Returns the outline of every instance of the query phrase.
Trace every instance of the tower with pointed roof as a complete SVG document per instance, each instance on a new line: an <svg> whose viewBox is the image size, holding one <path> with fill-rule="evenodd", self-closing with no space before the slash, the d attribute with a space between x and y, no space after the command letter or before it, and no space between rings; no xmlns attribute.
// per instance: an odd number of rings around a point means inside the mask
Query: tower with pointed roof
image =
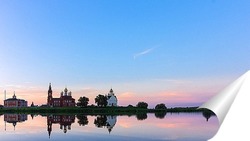
<svg viewBox="0 0 250 141"><path fill-rule="evenodd" d="M59 98L53 98L52 93L51 82L49 85L48 96L47 101L47 105L51 107L74 107L75 105L75 100L76 99L72 98L72 93L70 90L69 92L66 86L64 90L65 91L62 91Z"/></svg>
<svg viewBox="0 0 250 141"><path fill-rule="evenodd" d="M107 106L117 106L117 100L118 102L117 98L114 93L113 89L111 88L107 96L107 102L108 102Z"/></svg>
<svg viewBox="0 0 250 141"><path fill-rule="evenodd" d="M47 101L47 105L51 107L52 106L54 105L52 105L53 101L52 91L53 92L52 90L51 83L49 83L49 87Z"/></svg>

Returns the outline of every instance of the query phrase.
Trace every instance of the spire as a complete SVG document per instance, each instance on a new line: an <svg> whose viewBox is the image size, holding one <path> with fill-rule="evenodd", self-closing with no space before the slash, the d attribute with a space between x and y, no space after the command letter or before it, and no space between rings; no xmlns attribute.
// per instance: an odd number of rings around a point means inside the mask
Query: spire
<svg viewBox="0 0 250 141"><path fill-rule="evenodd" d="M108 94L108 96L110 96L114 95L113 90L112 88L111 88Z"/></svg>
<svg viewBox="0 0 250 141"><path fill-rule="evenodd" d="M110 92L111 93L113 93L113 89L111 87Z"/></svg>
<svg viewBox="0 0 250 141"><path fill-rule="evenodd" d="M16 99L15 90L14 93L13 98Z"/></svg>
<svg viewBox="0 0 250 141"><path fill-rule="evenodd" d="M6 100L6 89L4 92L4 100Z"/></svg>
<svg viewBox="0 0 250 141"><path fill-rule="evenodd" d="M109 135L111 133L112 129L113 128L108 128Z"/></svg>
<svg viewBox="0 0 250 141"><path fill-rule="evenodd" d="M50 139L51 133L51 131L48 132L49 136L49 140Z"/></svg>
<svg viewBox="0 0 250 141"><path fill-rule="evenodd" d="M17 123L15 121L13 124L14 128L14 132L15 130L15 128Z"/></svg>
<svg viewBox="0 0 250 141"><path fill-rule="evenodd" d="M64 90L64 95L67 96L68 90L66 86Z"/></svg>
<svg viewBox="0 0 250 141"><path fill-rule="evenodd" d="M48 92L52 92L51 82L50 84L49 82L49 88Z"/></svg>

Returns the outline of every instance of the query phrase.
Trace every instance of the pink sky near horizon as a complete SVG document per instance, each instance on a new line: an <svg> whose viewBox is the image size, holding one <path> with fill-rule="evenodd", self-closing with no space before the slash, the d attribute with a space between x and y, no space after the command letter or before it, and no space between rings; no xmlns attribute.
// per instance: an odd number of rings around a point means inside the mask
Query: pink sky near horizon
<svg viewBox="0 0 250 141"><path fill-rule="evenodd" d="M149 94L142 96L132 92L128 92L116 93L116 95L118 99L118 104L122 106L133 105L135 106L138 102L142 101L146 102L152 107L157 104L160 103L164 103L167 105L169 104L178 106L176 105L183 103L197 103L206 101L208 98L212 96L212 95L209 96L205 95L201 96L197 96L197 94L176 92L171 92L166 91L162 92L150 94ZM24 91L18 90L20 91L15 91L17 98L23 99L27 100L29 105L30 105L33 101L35 105L39 105L46 104L47 100L47 91L41 91L37 90L29 91ZM76 100L77 101L79 97L84 96L88 97L90 99L89 104L94 104L94 98L101 92L97 92L95 93L90 91L89 93L81 94L84 92L73 92L72 95ZM54 91L53 93L53 97L60 97L60 92L58 91ZM7 99L12 97L14 93L7 92ZM102 93L100 94L104 94L106 93ZM189 106L191 105L186 105Z"/></svg>
<svg viewBox="0 0 250 141"><path fill-rule="evenodd" d="M150 108L154 108L155 104L164 103L169 107L182 106L200 106L200 104L204 102L210 98L218 92L224 86L217 86L217 87L209 85L199 86L193 86L197 84L190 85L187 83L183 83L181 89L172 87L170 88L163 88L155 89L151 90L150 88L145 88L141 90L135 90L127 91L123 88L121 89L114 87L113 89L118 99L118 105L125 106L130 105L128 104L135 105L140 101L144 101L148 103ZM15 90L17 98L19 98L27 100L29 106L33 101L35 105L41 105L47 103L47 96L48 86L41 87L29 86L22 86L16 87L10 86L6 88L7 94L6 98L11 98ZM99 94L107 94L109 91L109 87L105 90L93 88L94 87L76 88L72 88L68 87L69 90L72 91L72 95L77 101L79 97L84 96L88 97L90 99L89 104L94 104L94 98ZM64 90L64 86L60 88L56 86L54 88L52 83L53 97L60 97L60 92ZM4 94L1 99L4 100ZM0 102L1 105L4 102ZM183 85L188 85L184 87Z"/></svg>
<svg viewBox="0 0 250 141"><path fill-rule="evenodd" d="M213 79L203 79L201 80L184 80L186 81L174 80L167 81L163 80L158 80L151 82L147 82L127 84L118 84L113 87L114 92L118 99L118 105L122 106L126 106L130 104L135 106L138 102L143 101L147 102L150 108L154 108L155 104L164 103L169 107L182 106L180 107L195 106L199 106L221 90L223 88L232 80L228 79L217 80ZM15 90L17 98L19 98L27 100L29 106L33 101L35 105L41 105L47 103L47 98L48 84L44 86L35 86L31 84L25 84L21 85L6 85L5 87L1 86L3 94L5 89L7 92L7 98L11 98ZM79 86L68 86L69 91L72 91L72 95L77 101L79 97L84 96L88 97L90 99L89 104L94 104L94 98L99 94L106 94L109 92L110 88L103 86L87 86L83 87ZM59 97L61 91L63 91L65 87L56 85L52 83L53 97ZM4 94L0 98L0 99L4 100ZM1 105L4 102L0 102Z"/></svg>

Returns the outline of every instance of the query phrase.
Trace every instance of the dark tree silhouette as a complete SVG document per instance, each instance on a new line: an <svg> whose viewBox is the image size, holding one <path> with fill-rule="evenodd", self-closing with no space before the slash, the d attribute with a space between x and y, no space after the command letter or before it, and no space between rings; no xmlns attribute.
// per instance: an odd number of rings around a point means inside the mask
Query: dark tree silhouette
<svg viewBox="0 0 250 141"><path fill-rule="evenodd" d="M133 108L134 106L130 104L131 105L126 106L129 108Z"/></svg>
<svg viewBox="0 0 250 141"><path fill-rule="evenodd" d="M34 107L34 103L32 101L31 107Z"/></svg>
<svg viewBox="0 0 250 141"><path fill-rule="evenodd" d="M88 104L89 100L90 99L84 96L82 97L81 97L78 99L77 106L84 107L86 107Z"/></svg>
<svg viewBox="0 0 250 141"><path fill-rule="evenodd" d="M160 109L165 110L167 109L166 105L163 103L159 104L158 103L155 107L155 109L160 110Z"/></svg>
<svg viewBox="0 0 250 141"><path fill-rule="evenodd" d="M167 113L166 111L162 111L158 112L155 112L155 117L161 119L165 118L165 117Z"/></svg>
<svg viewBox="0 0 250 141"><path fill-rule="evenodd" d="M33 121L34 115L35 114L30 114L30 115Z"/></svg>
<svg viewBox="0 0 250 141"><path fill-rule="evenodd" d="M105 115L99 115L99 117L98 115L94 121L95 126L99 128L103 127L107 125L107 116Z"/></svg>
<svg viewBox="0 0 250 141"><path fill-rule="evenodd" d="M89 122L87 116L85 115L77 115L76 118L77 116L79 126L83 126L88 125Z"/></svg>
<svg viewBox="0 0 250 141"><path fill-rule="evenodd" d="M103 95L99 94L100 95L96 96L95 101L95 103L97 103L98 108L99 106L104 107L106 107L108 103L107 101L107 97Z"/></svg>
<svg viewBox="0 0 250 141"><path fill-rule="evenodd" d="M136 107L141 108L147 109L148 105L146 102L138 102L138 105L137 103Z"/></svg>
<svg viewBox="0 0 250 141"><path fill-rule="evenodd" d="M206 111L205 109L202 113L203 117L205 117L207 122L208 122L209 118L214 115L216 115L211 111L206 109Z"/></svg>
<svg viewBox="0 0 250 141"><path fill-rule="evenodd" d="M140 114L136 114L137 121L138 120L143 120L147 119L147 113L138 113Z"/></svg>

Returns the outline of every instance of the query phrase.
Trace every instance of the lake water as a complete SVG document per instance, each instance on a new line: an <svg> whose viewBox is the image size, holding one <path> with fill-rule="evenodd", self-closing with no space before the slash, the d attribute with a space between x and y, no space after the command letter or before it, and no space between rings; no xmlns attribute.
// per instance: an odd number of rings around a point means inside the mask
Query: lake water
<svg viewBox="0 0 250 141"><path fill-rule="evenodd" d="M98 140L139 140L143 141L148 140L194 141L204 141L214 136L218 130L219 124L216 116L205 115L202 113L169 113L161 115L149 114L136 115L128 116L110 116L100 115L96 116L84 115L51 115L47 116L35 115L27 115L23 114L19 115L15 114L9 114L1 115L0 120L0 140L9 141L74 141L81 140L79 141Z"/></svg>

